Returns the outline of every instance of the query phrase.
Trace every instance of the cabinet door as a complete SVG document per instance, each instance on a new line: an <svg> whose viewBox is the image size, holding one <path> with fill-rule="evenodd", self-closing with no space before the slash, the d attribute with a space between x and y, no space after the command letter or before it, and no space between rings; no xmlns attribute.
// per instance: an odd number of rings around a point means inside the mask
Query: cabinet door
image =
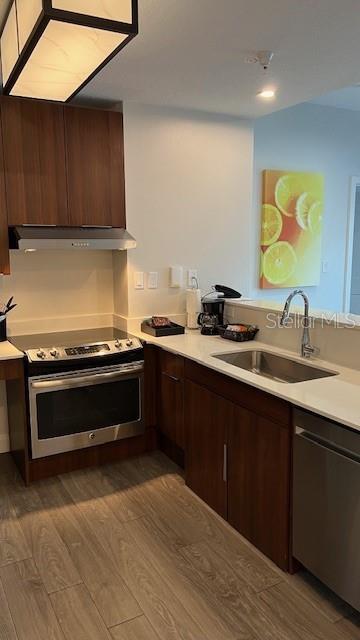
<svg viewBox="0 0 360 640"><path fill-rule="evenodd" d="M3 165L3 155L2 151L3 147L3 141L1 121L0 122L0 273L8 275L10 273L9 252L8 229L6 200L5 193L5 183Z"/></svg>
<svg viewBox="0 0 360 640"><path fill-rule="evenodd" d="M125 202L122 113L76 107L65 108L65 121L69 209L70 225L75 226L87 225L125 227Z"/></svg>
<svg viewBox="0 0 360 640"><path fill-rule="evenodd" d="M68 225L66 176L65 167L65 154L63 106L44 102L14 98L2 98L1 105L4 145L4 164L9 225L35 224Z"/></svg>
<svg viewBox="0 0 360 640"><path fill-rule="evenodd" d="M279 566L284 569L288 569L289 553L290 448L290 430L240 407L235 407L235 418L229 429L228 490L228 522Z"/></svg>
<svg viewBox="0 0 360 640"><path fill-rule="evenodd" d="M209 391L205 388L186 380L185 385L185 413L186 417L185 430L186 484L211 507L223 517L227 518L226 450L228 428L233 419L234 404Z"/></svg>
<svg viewBox="0 0 360 640"><path fill-rule="evenodd" d="M184 449L184 385L183 380L165 372L160 372L160 379L159 427L161 432L172 442L182 449Z"/></svg>

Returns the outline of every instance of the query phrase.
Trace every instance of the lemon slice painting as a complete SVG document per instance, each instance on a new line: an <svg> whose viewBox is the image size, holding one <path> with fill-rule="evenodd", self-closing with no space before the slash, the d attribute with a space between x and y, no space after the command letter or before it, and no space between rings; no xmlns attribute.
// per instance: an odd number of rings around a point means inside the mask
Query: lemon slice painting
<svg viewBox="0 0 360 640"><path fill-rule="evenodd" d="M271 170L264 170L263 175L263 186L261 236L262 269L260 275L260 288L278 288L300 286L313 286L319 284L321 260L321 242L324 212L324 179L322 174L317 173Z"/></svg>

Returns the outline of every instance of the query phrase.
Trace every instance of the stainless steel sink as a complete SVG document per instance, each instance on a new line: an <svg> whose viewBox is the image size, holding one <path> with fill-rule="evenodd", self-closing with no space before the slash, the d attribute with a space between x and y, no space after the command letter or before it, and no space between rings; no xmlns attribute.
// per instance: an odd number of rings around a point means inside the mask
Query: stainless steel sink
<svg viewBox="0 0 360 640"><path fill-rule="evenodd" d="M306 381L338 375L336 372L320 368L264 351L258 350L245 351L214 355L213 357L235 366L279 382L288 383L294 383Z"/></svg>

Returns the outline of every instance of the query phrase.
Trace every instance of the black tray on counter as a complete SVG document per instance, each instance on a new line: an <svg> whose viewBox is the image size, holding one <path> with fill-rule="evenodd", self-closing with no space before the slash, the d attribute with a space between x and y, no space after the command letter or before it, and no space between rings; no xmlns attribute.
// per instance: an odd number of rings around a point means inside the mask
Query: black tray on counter
<svg viewBox="0 0 360 640"><path fill-rule="evenodd" d="M142 322L141 327L141 331L155 337L163 337L175 335L180 335L185 333L185 328L182 326L172 322L170 327L153 327L150 323L151 321L147 320Z"/></svg>

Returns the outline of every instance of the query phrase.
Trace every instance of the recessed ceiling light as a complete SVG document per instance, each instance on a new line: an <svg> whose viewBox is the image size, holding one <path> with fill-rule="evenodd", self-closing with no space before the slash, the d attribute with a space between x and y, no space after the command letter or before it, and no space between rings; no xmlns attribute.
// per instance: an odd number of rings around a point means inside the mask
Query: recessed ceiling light
<svg viewBox="0 0 360 640"><path fill-rule="evenodd" d="M257 94L258 96L258 97L266 99L271 99L275 97L275 91L271 89L264 89Z"/></svg>

